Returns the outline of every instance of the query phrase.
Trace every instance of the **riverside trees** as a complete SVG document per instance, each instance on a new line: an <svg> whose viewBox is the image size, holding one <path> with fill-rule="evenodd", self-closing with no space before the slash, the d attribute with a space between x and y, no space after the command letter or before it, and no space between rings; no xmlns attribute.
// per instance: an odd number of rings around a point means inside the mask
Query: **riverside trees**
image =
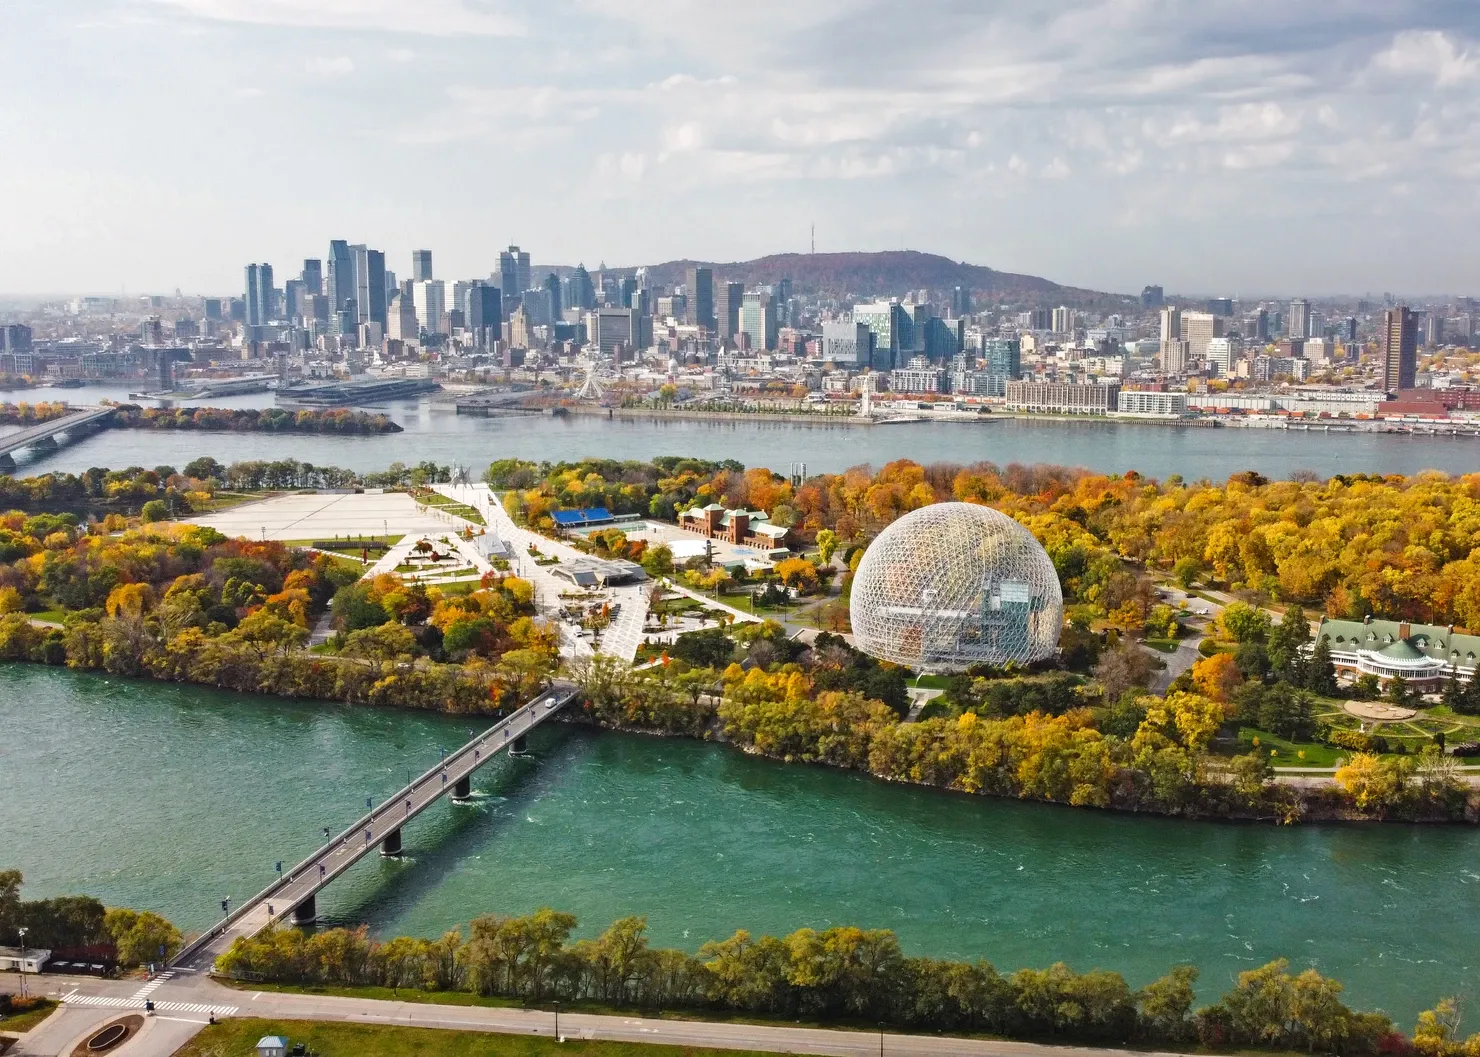
<svg viewBox="0 0 1480 1057"><path fill-rule="evenodd" d="M218 960L217 971L241 977L304 984L371 985L464 991L536 1002L551 999L650 1009L688 1009L945 1031L986 1031L1015 1037L1098 1044L1183 1044L1195 1040L1208 1047L1270 1046L1349 1056L1391 1052L1395 1029L1386 1016L1352 1011L1340 1001L1341 985L1309 969L1292 978L1283 959L1241 974L1235 987L1213 1005L1194 1011L1196 970L1182 965L1137 992L1116 972L1076 972L1061 964L1003 974L986 961L966 962L906 956L893 932L842 926L819 930L803 928L783 937L755 936L743 930L691 953L649 947L646 919L632 916L616 922L594 939L571 942L576 917L545 908L525 917L488 915L436 940L401 937L381 943L369 939L366 930L270 930L237 942Z"/></svg>

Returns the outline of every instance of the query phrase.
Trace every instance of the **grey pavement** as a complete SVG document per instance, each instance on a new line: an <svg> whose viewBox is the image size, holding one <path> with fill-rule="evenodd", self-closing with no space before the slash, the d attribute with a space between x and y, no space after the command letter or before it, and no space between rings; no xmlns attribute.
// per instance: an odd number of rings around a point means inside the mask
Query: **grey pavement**
<svg viewBox="0 0 1480 1057"><path fill-rule="evenodd" d="M300 1020L407 1026L554 1037L555 1025L552 1011L498 1007L458 1006L231 989L208 978L175 979L160 987L156 994L171 1000L236 1008L235 1015L278 1021ZM881 1035L877 1032L647 1018L639 1016L562 1013L559 1019L562 1038L851 1057L872 1057L880 1052ZM59 1057L86 1034L121 1011L78 1006L75 999L85 994L126 1001L126 984L137 986L138 981L112 982L45 977L55 998L72 993L74 999L42 1026L29 1034L17 1052L28 1057ZM1098 1057L1122 1051L884 1032L883 1052L893 1057ZM122 1057L166 1057L203 1027L206 1017L161 1015L148 1020L146 1030L115 1052ZM1152 1051L1138 1057L1162 1057Z"/></svg>

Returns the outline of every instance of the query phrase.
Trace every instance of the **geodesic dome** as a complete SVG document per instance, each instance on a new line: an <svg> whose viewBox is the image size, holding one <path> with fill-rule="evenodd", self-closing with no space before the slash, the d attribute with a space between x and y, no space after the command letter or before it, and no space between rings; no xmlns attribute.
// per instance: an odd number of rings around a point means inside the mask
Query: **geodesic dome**
<svg viewBox="0 0 1480 1057"><path fill-rule="evenodd" d="M985 506L954 502L931 505L909 513L886 528L867 548L853 579L850 610L855 646L872 656L931 673L956 672L975 664L1029 663L1053 655L1062 625L1063 599L1056 572L1045 550L1024 527L1008 516Z"/></svg>

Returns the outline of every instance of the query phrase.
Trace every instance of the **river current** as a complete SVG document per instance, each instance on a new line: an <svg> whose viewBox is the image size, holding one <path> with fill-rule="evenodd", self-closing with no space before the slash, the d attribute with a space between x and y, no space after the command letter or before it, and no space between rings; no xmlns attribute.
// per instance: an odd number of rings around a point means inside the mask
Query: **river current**
<svg viewBox="0 0 1480 1057"><path fill-rule="evenodd" d="M245 459L292 459L365 471L381 470L394 461L460 463L480 472L493 459L510 457L556 461L593 456L638 460L666 454L727 459L788 473L794 461L805 463L809 472L835 472L867 462L877 466L901 457L923 462L1053 463L1115 473L1137 470L1149 476L1221 479L1249 468L1279 480L1300 469L1327 475L1358 472L1411 473L1428 468L1463 474L1480 469L1480 439L1175 426L1129 422L995 419L866 427L765 421L613 420L593 416L488 418L459 415L425 397L376 406L405 427L405 433L376 436L318 436L107 430L46 455L19 455L19 474L55 471L80 472L94 466L179 466L204 453L225 463ZM63 399L78 405L106 397L126 399L126 387L96 385L74 390L43 389L0 393L8 401ZM205 401L213 406L271 407L272 393Z"/></svg>
<svg viewBox="0 0 1480 1057"><path fill-rule="evenodd" d="M1386 1009L1406 1024L1437 997L1475 986L1480 948L1480 832L1473 828L1348 825L1267 826L1185 822L977 798L881 783L866 776L750 758L725 746L597 732L558 722L535 732L530 759L498 761L479 775L474 806L440 805L406 830L406 860L366 859L320 899L332 922L368 922L375 933L435 935L486 912L523 913L547 905L575 912L588 935L621 915L647 914L654 943L691 949L742 927L757 933L844 924L894 929L908 953L991 960L1002 969L1054 962L1119 970L1137 987L1180 961L1200 966L1204 997L1216 995L1241 971L1282 955L1342 979L1353 1004ZM28 897L90 891L111 904L156 908L189 929L210 923L223 897L246 898L272 879L275 861L293 862L313 848L325 825L338 829L465 737L470 722L441 716L269 699L21 665L0 665L0 866L22 869Z"/></svg>

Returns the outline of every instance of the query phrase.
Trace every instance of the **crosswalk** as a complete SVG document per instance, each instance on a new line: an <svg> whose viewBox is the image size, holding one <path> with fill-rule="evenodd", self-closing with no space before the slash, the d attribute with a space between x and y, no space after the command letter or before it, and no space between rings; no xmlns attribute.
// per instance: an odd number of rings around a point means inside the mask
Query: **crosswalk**
<svg viewBox="0 0 1480 1057"><path fill-rule="evenodd" d="M74 992L61 997L64 1003L83 1006L120 1009L142 1009L144 999L136 996L124 997L84 995ZM163 1012L215 1014L219 1017L228 1017L236 1014L239 1007L175 1001L155 1001L155 1011Z"/></svg>
<svg viewBox="0 0 1480 1057"><path fill-rule="evenodd" d="M157 975L144 985L131 998L135 1001L142 1001L148 998L155 990L174 977L175 973L170 970Z"/></svg>

